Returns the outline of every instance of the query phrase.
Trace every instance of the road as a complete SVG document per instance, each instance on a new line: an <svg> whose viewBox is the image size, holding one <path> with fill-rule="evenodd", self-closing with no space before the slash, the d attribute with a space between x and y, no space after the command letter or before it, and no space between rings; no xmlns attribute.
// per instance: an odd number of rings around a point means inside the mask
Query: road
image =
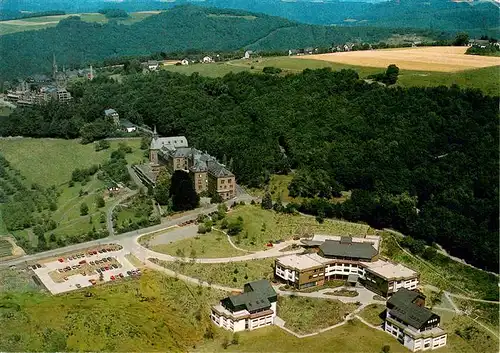
<svg viewBox="0 0 500 353"><path fill-rule="evenodd" d="M54 257L60 254L86 249L100 244L111 243L119 243L123 240L144 235L163 230L187 221L195 219L201 214L208 214L217 210L217 205L213 205L209 207L200 208L187 212L184 216L169 220L165 220L160 224L138 230L116 235L110 233L110 236L100 239L72 245L34 254L30 255L26 255L9 261L0 262L0 267L3 267L22 264L28 262L35 262L35 261L50 257ZM228 206L235 202L245 201L246 202L253 198L249 195L245 194L225 202Z"/></svg>

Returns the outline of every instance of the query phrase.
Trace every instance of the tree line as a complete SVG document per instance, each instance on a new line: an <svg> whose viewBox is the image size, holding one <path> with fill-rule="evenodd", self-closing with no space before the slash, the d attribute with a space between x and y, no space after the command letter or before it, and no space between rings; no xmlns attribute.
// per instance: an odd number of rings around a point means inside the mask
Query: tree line
<svg viewBox="0 0 500 353"><path fill-rule="evenodd" d="M244 72L219 78L206 78L195 74L187 76L164 71L154 75L132 75L125 77L121 84L106 79L80 83L74 89L75 101L66 105L18 109L0 125L0 134L58 137L67 137L67 125L78 121L82 124L102 121L102 109L112 106L123 116L138 124L156 125L161 136L185 135L192 146L205 150L219 159L233 160L232 167L239 183L258 188L268 183L271 174L295 171L290 193L311 199L301 206L302 210L323 217L338 217L355 221L365 221L377 227L393 227L417 239L439 243L452 254L484 268L496 269L498 265L498 97L486 96L479 90L450 87L418 88L387 87L362 81L352 69L333 72L328 69L306 70L300 74L288 75L257 75ZM329 200L344 190L352 190L352 197L340 206ZM77 128L72 130L73 136L79 135Z"/></svg>

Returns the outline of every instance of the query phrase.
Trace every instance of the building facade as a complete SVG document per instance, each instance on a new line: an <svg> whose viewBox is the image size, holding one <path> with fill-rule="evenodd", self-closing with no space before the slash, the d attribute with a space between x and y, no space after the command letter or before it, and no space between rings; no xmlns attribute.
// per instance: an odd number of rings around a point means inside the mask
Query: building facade
<svg viewBox="0 0 500 353"><path fill-rule="evenodd" d="M244 292L240 294L227 297L221 300L219 304L212 307L210 316L213 323L227 330L235 332L247 330L252 330L274 324L277 310L276 306L277 300L277 295L268 280L258 280L260 281L251 282L244 285Z"/></svg>
<svg viewBox="0 0 500 353"><path fill-rule="evenodd" d="M302 289L322 285L327 281L335 279L346 279L350 282L359 282L372 291L387 298L400 288L415 289L420 281L418 273L402 265L379 259L378 248L379 241L375 239L343 237L331 237L336 239L328 239L321 241L306 241L305 245L318 251L300 255L295 254L275 259L275 277L280 280L298 289Z"/></svg>
<svg viewBox="0 0 500 353"><path fill-rule="evenodd" d="M229 171L225 166L217 161L217 159L209 154L188 146L187 140L184 136L166 137L159 138L155 128L150 148L150 162L153 173L157 175L161 166L165 166L172 174L175 171L179 170L189 173L195 190L198 193L207 192L210 196L219 195L222 200L228 200L236 197L236 183L234 174Z"/></svg>
<svg viewBox="0 0 500 353"><path fill-rule="evenodd" d="M418 292L409 290L405 288L401 288L387 301L386 320L385 318L384 330L398 339L399 342L413 352L438 349L446 345L447 341L447 334L443 329L439 327L441 317L425 307L425 296Z"/></svg>

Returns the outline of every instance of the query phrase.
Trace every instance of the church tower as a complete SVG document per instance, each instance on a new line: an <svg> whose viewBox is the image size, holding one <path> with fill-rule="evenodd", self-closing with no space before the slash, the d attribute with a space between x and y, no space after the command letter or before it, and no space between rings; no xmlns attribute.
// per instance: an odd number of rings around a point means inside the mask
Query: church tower
<svg viewBox="0 0 500 353"><path fill-rule="evenodd" d="M158 143L158 134L156 129L156 125L154 126L153 137L150 147L150 162L153 166L157 166L159 165L158 160L158 152L159 148Z"/></svg>

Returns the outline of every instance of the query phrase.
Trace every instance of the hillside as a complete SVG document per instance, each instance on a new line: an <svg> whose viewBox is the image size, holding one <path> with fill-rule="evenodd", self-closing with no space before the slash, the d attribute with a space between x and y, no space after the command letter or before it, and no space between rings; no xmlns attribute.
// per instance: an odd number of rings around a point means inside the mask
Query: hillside
<svg viewBox="0 0 500 353"><path fill-rule="evenodd" d="M0 46L2 50L0 61L0 78L4 80L22 77L30 74L50 71L52 55L56 55L60 66L72 67L113 57L150 54L156 52L184 51L190 49L225 51L247 48L263 50L284 50L295 47L318 46L329 46L333 43L343 43L347 41L364 41L375 42L387 39L395 33L416 33L410 30L396 30L385 28L355 27L357 28L304 25L281 18L233 10L224 10L191 6L182 6L147 18L137 23L127 26L115 23L102 24L85 22L76 17L72 17L62 20L56 27L35 31L16 33L0 36ZM420 35L429 34L423 31Z"/></svg>
<svg viewBox="0 0 500 353"><path fill-rule="evenodd" d="M293 196L311 197L311 201L303 204L300 210L324 217L333 217L366 222L375 228L391 227L416 238L439 243L450 253L478 266L489 269L498 269L498 112L497 97L485 96L478 90L441 87L429 88L389 88L359 80L357 72L350 70L332 72L328 69L310 70L294 75L257 75L245 72L212 79L196 75L188 76L162 71L155 75L131 75L123 78L122 84L102 79L79 84L74 90L79 93L70 105L59 105L68 114L56 114L42 107L28 110L17 109L0 123L0 135L64 137L68 126L74 126L77 132L85 121L95 120L106 106L114 106L121 116L140 117L149 126L156 125L160 134L166 136L185 135L192 145L230 163L239 183L251 187L258 187L267 183L271 174L285 174L291 169L295 170L290 186ZM329 203L331 197L352 190L351 198L341 204ZM285 149L287 155L281 154L280 147Z"/></svg>
<svg viewBox="0 0 500 353"><path fill-rule="evenodd" d="M468 30L478 35L493 31L498 34L498 5L493 1L483 1L479 0L467 1L435 0L365 0L343 1L328 0L322 1L306 0L292 1L270 0L207 0L203 1L187 0L158 1L153 0L114 2L112 6L129 11L137 11L167 9L177 5L195 3L201 6L237 9L263 13L305 23L327 25L351 25L423 28L432 28L447 31L455 31ZM83 1L63 0L46 1L35 3L31 1L5 0L3 4L8 16L15 16L19 10L42 11L58 9L73 13L82 12L94 12L103 7L109 7L109 2L102 0Z"/></svg>

